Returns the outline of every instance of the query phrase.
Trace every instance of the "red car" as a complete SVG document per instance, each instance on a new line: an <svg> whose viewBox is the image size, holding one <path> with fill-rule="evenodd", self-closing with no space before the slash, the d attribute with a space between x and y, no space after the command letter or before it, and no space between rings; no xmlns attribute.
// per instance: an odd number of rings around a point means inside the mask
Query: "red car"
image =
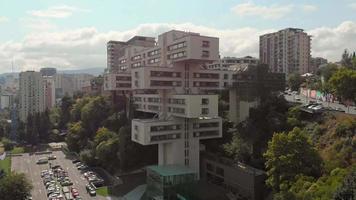
<svg viewBox="0 0 356 200"><path fill-rule="evenodd" d="M75 197L79 196L79 193L77 189L75 188L71 188L71 192L73 197L75 198Z"/></svg>

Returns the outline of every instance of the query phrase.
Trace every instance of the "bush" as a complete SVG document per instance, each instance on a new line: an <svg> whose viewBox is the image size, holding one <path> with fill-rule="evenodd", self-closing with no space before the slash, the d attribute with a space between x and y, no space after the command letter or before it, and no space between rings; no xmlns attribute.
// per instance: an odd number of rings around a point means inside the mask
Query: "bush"
<svg viewBox="0 0 356 200"><path fill-rule="evenodd" d="M14 143L10 140L6 138L3 138L1 142L3 145L5 149L5 151L11 151L14 147Z"/></svg>

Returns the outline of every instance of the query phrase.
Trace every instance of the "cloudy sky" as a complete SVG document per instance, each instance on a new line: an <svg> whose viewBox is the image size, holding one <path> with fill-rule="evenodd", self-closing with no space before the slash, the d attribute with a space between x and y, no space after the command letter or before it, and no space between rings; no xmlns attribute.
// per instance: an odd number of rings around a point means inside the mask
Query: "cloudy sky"
<svg viewBox="0 0 356 200"><path fill-rule="evenodd" d="M42 67L56 67L60 69L76 69L98 67L106 67L106 41L111 40L126 40L135 35L156 36L160 33L172 29L191 31L220 38L220 55L225 56L258 56L258 43L259 35L288 27L302 28L312 35L312 55L325 57L332 61L338 61L344 48L356 51L356 0L193 0L71 0L0 0L0 73L11 71L11 62L14 61L15 71L36 70Z"/></svg>

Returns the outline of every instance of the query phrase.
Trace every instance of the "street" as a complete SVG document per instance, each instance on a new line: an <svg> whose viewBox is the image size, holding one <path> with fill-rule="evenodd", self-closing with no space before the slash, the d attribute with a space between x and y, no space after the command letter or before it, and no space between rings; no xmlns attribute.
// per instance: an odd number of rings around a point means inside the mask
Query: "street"
<svg viewBox="0 0 356 200"><path fill-rule="evenodd" d="M352 106L347 107L341 104L328 102L318 101L320 103L326 108L329 107L335 109L341 109L345 111L345 113L351 114L355 114L356 116L356 107ZM286 100L292 102L299 102L304 104L308 104L310 100L311 101L317 101L314 99L309 98L309 99L302 95L292 94L290 95L284 95ZM300 101L296 101L295 98L297 97L301 99Z"/></svg>
<svg viewBox="0 0 356 200"><path fill-rule="evenodd" d="M49 155L30 155L26 153L21 156L12 157L12 166L11 164L12 171L25 173L25 174L32 184L33 185L32 196L34 200L47 200L46 190L44 184L43 186L42 180L40 175L41 171L49 168L48 164L37 165L36 162L39 158L44 157ZM86 191L85 186L88 182L81 174L72 163L71 160L65 158L65 156L62 151L56 151L52 153L58 158L51 161L52 165L59 165L68 172L69 177L74 184L73 187L79 190L79 193L82 198L86 200L94 199L97 200L106 200L107 198L100 196L91 197Z"/></svg>

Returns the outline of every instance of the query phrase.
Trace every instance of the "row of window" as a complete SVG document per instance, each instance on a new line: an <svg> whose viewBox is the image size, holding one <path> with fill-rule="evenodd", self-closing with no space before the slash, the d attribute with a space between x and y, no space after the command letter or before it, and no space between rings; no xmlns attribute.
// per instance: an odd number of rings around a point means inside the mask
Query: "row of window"
<svg viewBox="0 0 356 200"><path fill-rule="evenodd" d="M217 73L194 73L193 76L195 78L202 78L215 79L219 79L219 74Z"/></svg>
<svg viewBox="0 0 356 200"><path fill-rule="evenodd" d="M116 81L131 81L131 77L129 76L116 76Z"/></svg>
<svg viewBox="0 0 356 200"><path fill-rule="evenodd" d="M213 136L217 136L219 135L219 131L206 131L202 132L193 132L193 137L206 137Z"/></svg>
<svg viewBox="0 0 356 200"><path fill-rule="evenodd" d="M126 59L121 59L123 60L119 60L120 65L121 64L126 63Z"/></svg>
<svg viewBox="0 0 356 200"><path fill-rule="evenodd" d="M150 85L153 86L174 86L172 87L181 86L182 84L182 82L180 81L163 81L151 80Z"/></svg>
<svg viewBox="0 0 356 200"><path fill-rule="evenodd" d="M151 71L150 74L151 77L181 77L181 73L179 72L174 72L158 71Z"/></svg>
<svg viewBox="0 0 356 200"><path fill-rule="evenodd" d="M194 123L193 126L194 129L204 128L208 128L219 127L219 122L211 122L207 123Z"/></svg>
<svg viewBox="0 0 356 200"><path fill-rule="evenodd" d="M183 52L174 53L167 56L168 59L176 59L186 57L186 52L185 51L181 51Z"/></svg>
<svg viewBox="0 0 356 200"><path fill-rule="evenodd" d="M149 59L148 62L150 64L152 64L160 62L160 58L152 58L154 59Z"/></svg>
<svg viewBox="0 0 356 200"><path fill-rule="evenodd" d="M178 49L185 47L186 47L186 42L184 42L186 41L182 42L168 46L168 50L170 51Z"/></svg>
<svg viewBox="0 0 356 200"><path fill-rule="evenodd" d="M185 99L181 99L169 98L168 101L169 104L174 104L185 105Z"/></svg>
<svg viewBox="0 0 356 200"><path fill-rule="evenodd" d="M116 87L119 88L131 88L131 83L116 83Z"/></svg>
<svg viewBox="0 0 356 200"><path fill-rule="evenodd" d="M168 112L179 114L185 114L185 109L183 108L169 107L168 108Z"/></svg>
<svg viewBox="0 0 356 200"><path fill-rule="evenodd" d="M157 141L167 140L174 139L178 139L180 138L180 134L166 134L162 135L159 135L151 136L151 139L150 139L152 142Z"/></svg>
<svg viewBox="0 0 356 200"><path fill-rule="evenodd" d="M182 125L162 125L160 126L154 126L150 127L150 131L153 132L165 131L180 130L182 127Z"/></svg>
<svg viewBox="0 0 356 200"><path fill-rule="evenodd" d="M193 86L196 87L219 87L219 82L193 82Z"/></svg>
<svg viewBox="0 0 356 200"><path fill-rule="evenodd" d="M158 49L156 50L155 50L148 52L148 56L152 56L160 54L160 50Z"/></svg>
<svg viewBox="0 0 356 200"><path fill-rule="evenodd" d="M141 66L141 62L136 62L138 63L134 63L133 62L132 67L136 68L134 67L140 67Z"/></svg>
<svg viewBox="0 0 356 200"><path fill-rule="evenodd" d="M141 59L141 55L137 55L131 58L132 61L133 59L133 61Z"/></svg>

